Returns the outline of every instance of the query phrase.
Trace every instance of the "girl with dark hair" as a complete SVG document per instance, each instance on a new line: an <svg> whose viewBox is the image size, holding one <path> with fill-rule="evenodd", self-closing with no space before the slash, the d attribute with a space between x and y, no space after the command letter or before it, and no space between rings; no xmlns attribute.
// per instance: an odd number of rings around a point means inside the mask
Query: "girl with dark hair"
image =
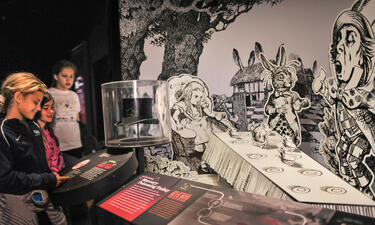
<svg viewBox="0 0 375 225"><path fill-rule="evenodd" d="M53 97L49 93L45 93L43 99L41 103L41 110L35 116L35 120L39 125L42 131L42 136L47 160L49 168L54 172L60 172L65 166L64 160L61 152L59 148L59 144L58 140L54 134L52 127L52 122L55 114L54 101Z"/></svg>
<svg viewBox="0 0 375 225"><path fill-rule="evenodd" d="M41 110L35 114L34 120L38 123L40 127L44 145L45 153L49 168L54 172L58 173L59 172L66 167L72 166L76 162L77 158L68 154L63 155L59 147L59 140L55 135L52 126L54 124L55 108L55 103L54 99L49 92L45 93L41 102ZM88 214L88 209L85 203L81 204L75 205L63 209L68 221L68 224L72 224L73 217L81 217L87 220Z"/></svg>

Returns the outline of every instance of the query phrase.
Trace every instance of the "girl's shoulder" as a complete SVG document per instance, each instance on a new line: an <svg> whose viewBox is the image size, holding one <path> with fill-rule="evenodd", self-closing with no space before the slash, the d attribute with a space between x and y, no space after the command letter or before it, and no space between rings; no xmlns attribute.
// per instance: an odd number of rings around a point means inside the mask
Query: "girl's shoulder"
<svg viewBox="0 0 375 225"><path fill-rule="evenodd" d="M1 129L7 128L8 129L13 129L17 130L24 129L25 127L25 125L21 123L22 122L18 119L8 119L2 118L0 121L0 125Z"/></svg>
<svg viewBox="0 0 375 225"><path fill-rule="evenodd" d="M57 89L53 87L52 87L48 89L48 92L52 95L77 95L77 93L71 90L64 90L64 91Z"/></svg>
<svg viewBox="0 0 375 225"><path fill-rule="evenodd" d="M59 90L55 89L57 88L51 87L46 90L50 93L55 93Z"/></svg>
<svg viewBox="0 0 375 225"><path fill-rule="evenodd" d="M4 139L7 143L9 147L9 142L13 142L15 140L21 135L26 136L27 134L28 129L27 128L24 124L22 124L20 120L16 119L8 119L2 118L0 121L0 133L3 141Z"/></svg>
<svg viewBox="0 0 375 225"><path fill-rule="evenodd" d="M25 133L29 131L30 130L39 130L40 128L38 124L34 121L32 120L27 120L23 122L22 122L18 119L9 119L1 118L0 121L0 129L2 132L5 128L8 131L14 131L20 133Z"/></svg>

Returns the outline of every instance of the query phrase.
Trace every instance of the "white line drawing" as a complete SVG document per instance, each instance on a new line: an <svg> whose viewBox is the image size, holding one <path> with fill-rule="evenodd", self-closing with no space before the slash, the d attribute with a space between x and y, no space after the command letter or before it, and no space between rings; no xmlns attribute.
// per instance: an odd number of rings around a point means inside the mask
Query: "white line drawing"
<svg viewBox="0 0 375 225"><path fill-rule="evenodd" d="M287 54L283 43L279 48L276 60L276 64L274 64L265 57L263 53L259 53L260 60L264 69L263 73L264 77L264 83L272 86L273 90L264 108L265 113L268 115L268 124L271 129L277 131L280 135L292 137L294 142L297 147L301 144L301 128L297 112L301 111L310 107L310 101L306 98L301 98L298 93L292 90L297 80L296 69L292 66L299 66L301 62L294 60L287 62Z"/></svg>
<svg viewBox="0 0 375 225"><path fill-rule="evenodd" d="M207 172L205 163L201 159L209 140L211 133L215 131L223 131L231 133L235 133L235 129L227 118L225 112L217 112L213 110L213 103L209 93L209 88L203 80L196 76L185 74L181 75L172 77L168 80L170 100L172 139L172 143L175 159L183 162L193 170L202 173Z"/></svg>
<svg viewBox="0 0 375 225"><path fill-rule="evenodd" d="M327 139L324 141L332 144L321 146L321 151L326 153L330 157L337 160L331 164L336 173L353 186L360 190L370 198L375 199L373 187L374 171L373 164L375 144L375 71L374 73L375 59L374 55L375 49L375 40L373 30L371 24L361 12L365 10L369 2L374 6L374 1L360 1L356 1L351 9L341 12L338 16L333 26L330 52L331 56L331 69L332 77L328 77L326 70L321 68L313 83L313 89L316 94L322 95L329 106L325 111L324 121L318 125L320 130Z"/></svg>

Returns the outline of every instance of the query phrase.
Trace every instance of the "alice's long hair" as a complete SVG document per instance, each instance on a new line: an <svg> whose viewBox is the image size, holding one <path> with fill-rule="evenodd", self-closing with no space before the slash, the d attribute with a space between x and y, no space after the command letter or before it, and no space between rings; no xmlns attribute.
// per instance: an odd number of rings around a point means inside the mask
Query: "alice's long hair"
<svg viewBox="0 0 375 225"><path fill-rule="evenodd" d="M192 118L195 119L198 117L199 118L203 116L203 111L201 106L201 102L198 102L196 106L194 106L192 105L191 101L192 95L194 91L200 91L204 96L204 89L202 85L195 81L193 81L186 85L186 86L183 91L182 97L181 100L183 100L186 106L186 114ZM195 115L194 116L193 109L195 107L198 113L198 115Z"/></svg>

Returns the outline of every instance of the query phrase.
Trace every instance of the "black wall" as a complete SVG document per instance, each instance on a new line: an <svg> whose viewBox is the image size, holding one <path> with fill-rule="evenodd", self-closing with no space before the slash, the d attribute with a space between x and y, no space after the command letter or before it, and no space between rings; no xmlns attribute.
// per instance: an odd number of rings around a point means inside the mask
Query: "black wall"
<svg viewBox="0 0 375 225"><path fill-rule="evenodd" d="M120 70L120 59L118 17L118 0L1 0L0 5L0 77L1 81L10 73L20 71L26 71L34 73L49 86L51 82L52 76L50 71L53 64L60 59L65 58L77 61L77 57L74 52L77 46L85 46L84 54L78 54L82 57L79 61L86 62L82 71L86 84L85 92L87 108L88 132L96 136L99 140L103 140L100 83L121 79Z"/></svg>

